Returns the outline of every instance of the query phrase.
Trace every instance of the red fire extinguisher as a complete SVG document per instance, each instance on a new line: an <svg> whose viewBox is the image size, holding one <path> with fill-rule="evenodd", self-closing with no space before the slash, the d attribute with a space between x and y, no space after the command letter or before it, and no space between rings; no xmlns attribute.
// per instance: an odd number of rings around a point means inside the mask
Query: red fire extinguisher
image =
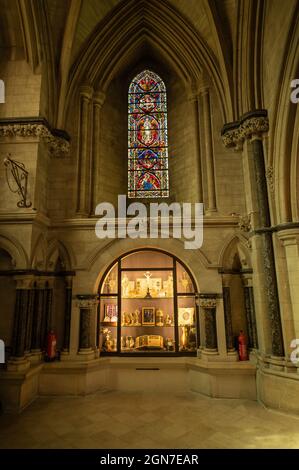
<svg viewBox="0 0 299 470"><path fill-rule="evenodd" d="M53 330L50 330L47 336L46 359L50 361L55 359L56 355L56 347L57 341L56 336Z"/></svg>
<svg viewBox="0 0 299 470"><path fill-rule="evenodd" d="M240 361L244 361L248 360L247 342L246 337L243 331L244 330L240 330L240 333L238 337L238 349L239 359Z"/></svg>

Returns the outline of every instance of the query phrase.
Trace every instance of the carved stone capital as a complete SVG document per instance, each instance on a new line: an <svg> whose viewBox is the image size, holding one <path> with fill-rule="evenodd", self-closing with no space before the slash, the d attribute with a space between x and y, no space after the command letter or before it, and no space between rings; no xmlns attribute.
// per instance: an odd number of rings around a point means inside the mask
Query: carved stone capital
<svg viewBox="0 0 299 470"><path fill-rule="evenodd" d="M79 87L80 96L83 98L90 100L92 97L94 91L92 87L88 85L83 85Z"/></svg>
<svg viewBox="0 0 299 470"><path fill-rule="evenodd" d="M25 290L31 289L33 284L34 278L33 276L15 276L14 278L16 282L16 289L27 289Z"/></svg>
<svg viewBox="0 0 299 470"><path fill-rule="evenodd" d="M267 117L265 117L259 116L261 117L253 117L249 119L247 119L243 122L242 123L239 128L239 132L240 140L244 140L250 138L254 135L260 135L269 131L269 121Z"/></svg>
<svg viewBox="0 0 299 470"><path fill-rule="evenodd" d="M240 144L239 133L239 132L238 128L230 130L229 130L225 132L222 136L222 141L225 147L229 148L234 147L235 147Z"/></svg>
<svg viewBox="0 0 299 470"><path fill-rule="evenodd" d="M224 146L229 148L232 147L239 149L242 145L245 140L253 137L254 136L262 136L262 134L267 133L269 129L269 122L266 110L259 110L248 113L246 113L240 120L233 123L230 123L224 126L222 132L222 139Z"/></svg>
<svg viewBox="0 0 299 470"><path fill-rule="evenodd" d="M89 309L93 308L93 306L97 304L97 296L77 296L77 300L76 305L81 309Z"/></svg>
<svg viewBox="0 0 299 470"><path fill-rule="evenodd" d="M210 298L206 298L208 299L200 299L200 307L204 308L205 309L211 309L216 308L217 303L216 299Z"/></svg>
<svg viewBox="0 0 299 470"><path fill-rule="evenodd" d="M225 273L227 274L222 274L222 281L223 287L230 287L231 282L232 278L232 274L229 274Z"/></svg>
<svg viewBox="0 0 299 470"><path fill-rule="evenodd" d="M238 225L240 230L244 232L249 232L251 229L251 219L250 215L244 215L246 216L241 216L239 217L239 221Z"/></svg>
<svg viewBox="0 0 299 470"><path fill-rule="evenodd" d="M93 96L93 101L94 105L98 105L100 108L103 105L106 97L106 95L105 93L101 91L97 91Z"/></svg>
<svg viewBox="0 0 299 470"><path fill-rule="evenodd" d="M243 273L241 276L242 283L244 287L252 287L253 283L252 274Z"/></svg>
<svg viewBox="0 0 299 470"><path fill-rule="evenodd" d="M24 122L20 123L4 124L0 123L0 138L7 138L5 137L14 138L20 137L25 138L35 138L44 141L48 145L51 156L52 155L55 157L62 157L68 154L70 150L70 142L66 139L60 136L56 135L43 123L37 123Z"/></svg>

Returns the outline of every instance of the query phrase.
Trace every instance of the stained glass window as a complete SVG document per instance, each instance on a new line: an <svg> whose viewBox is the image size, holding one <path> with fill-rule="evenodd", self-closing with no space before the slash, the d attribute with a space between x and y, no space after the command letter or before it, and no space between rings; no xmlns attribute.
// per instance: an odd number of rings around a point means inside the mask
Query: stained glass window
<svg viewBox="0 0 299 470"><path fill-rule="evenodd" d="M159 197L168 197L169 193L168 170L167 112L166 88L162 79L155 73L149 70L144 70L135 77L130 84L128 96L128 197L132 198Z"/></svg>

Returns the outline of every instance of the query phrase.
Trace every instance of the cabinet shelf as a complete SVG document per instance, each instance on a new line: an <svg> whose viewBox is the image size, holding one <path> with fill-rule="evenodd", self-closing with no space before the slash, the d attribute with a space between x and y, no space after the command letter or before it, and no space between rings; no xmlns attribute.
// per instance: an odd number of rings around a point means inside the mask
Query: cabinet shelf
<svg viewBox="0 0 299 470"><path fill-rule="evenodd" d="M104 322L103 320L102 325L104 327L117 327L117 322Z"/></svg>
<svg viewBox="0 0 299 470"><path fill-rule="evenodd" d="M174 328L175 325L173 324L171 325L121 325L122 328L155 328Z"/></svg>
<svg viewBox="0 0 299 470"><path fill-rule="evenodd" d="M105 293L101 293L100 295L101 297L112 298L118 297L118 293L109 293L111 294Z"/></svg>
<svg viewBox="0 0 299 470"><path fill-rule="evenodd" d="M148 302L152 300L161 300L165 299L170 300L174 298L175 297L168 297L163 296L159 297L121 297L122 300L144 300Z"/></svg>

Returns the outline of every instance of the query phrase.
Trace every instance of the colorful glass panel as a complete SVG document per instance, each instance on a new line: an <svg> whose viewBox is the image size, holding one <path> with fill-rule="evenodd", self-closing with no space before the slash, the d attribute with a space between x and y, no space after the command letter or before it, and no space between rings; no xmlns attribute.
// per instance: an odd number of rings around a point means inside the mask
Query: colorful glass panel
<svg viewBox="0 0 299 470"><path fill-rule="evenodd" d="M165 85L161 78L153 72L148 70L144 70L133 79L129 87L128 102L128 196L132 198L157 197L169 197L168 169L168 149L167 126L167 111L166 90Z"/></svg>

